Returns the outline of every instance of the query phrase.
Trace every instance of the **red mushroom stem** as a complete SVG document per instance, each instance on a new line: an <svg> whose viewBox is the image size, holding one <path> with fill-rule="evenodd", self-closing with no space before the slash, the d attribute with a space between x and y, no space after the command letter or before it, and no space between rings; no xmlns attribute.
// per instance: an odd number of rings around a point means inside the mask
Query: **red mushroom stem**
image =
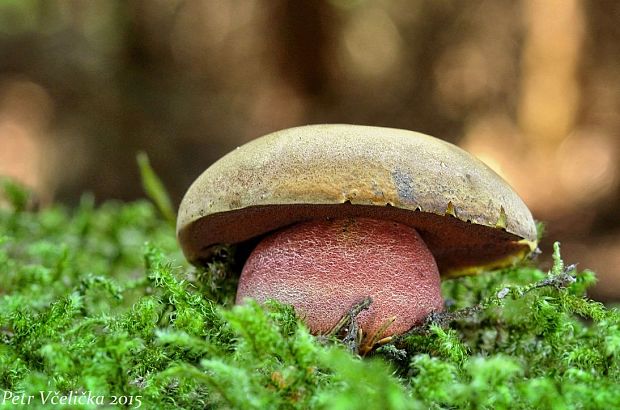
<svg viewBox="0 0 620 410"><path fill-rule="evenodd" d="M237 294L237 304L250 297L262 302L268 299L275 299L294 306L314 334L323 334L332 329L351 306L370 296L373 301L369 309L360 313L357 318L363 334L362 345L396 334L403 333L423 320L430 312L442 310L443 302L440 291L440 277L434 257L414 228L393 221L364 218L351 218L303 222L278 231L264 238L251 253L242 271Z"/></svg>

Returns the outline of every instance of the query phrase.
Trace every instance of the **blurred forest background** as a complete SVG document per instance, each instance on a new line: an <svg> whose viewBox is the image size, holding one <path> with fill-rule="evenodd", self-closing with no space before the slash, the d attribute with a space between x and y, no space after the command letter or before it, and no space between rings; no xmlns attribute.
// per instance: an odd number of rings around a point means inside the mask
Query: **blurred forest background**
<svg viewBox="0 0 620 410"><path fill-rule="evenodd" d="M229 150L260 135L283 128L310 123L359 123L417 130L454 142L481 158L514 186L539 219L548 223L542 263L548 259L551 240L562 240L565 259L598 271L600 282L591 296L604 300L620 300L620 2L613 0L584 1L570 0L365 0L202 0L106 0L0 0L0 174L12 176L34 188L44 204L55 200L74 206L84 191L93 192L99 201L111 198L130 200L143 196L135 160L137 150L145 150L177 203L191 182L201 171Z"/></svg>

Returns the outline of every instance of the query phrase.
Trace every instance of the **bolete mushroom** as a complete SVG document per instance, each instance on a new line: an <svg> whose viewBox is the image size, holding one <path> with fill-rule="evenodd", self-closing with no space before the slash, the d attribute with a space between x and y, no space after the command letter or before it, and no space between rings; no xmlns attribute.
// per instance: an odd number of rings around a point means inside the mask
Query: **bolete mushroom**
<svg viewBox="0 0 620 410"><path fill-rule="evenodd" d="M405 130L353 125L312 125L279 131L254 140L229 153L211 166L191 185L180 206L177 224L177 234L185 256L193 263L198 264L208 259L218 244L256 243L244 266L238 286L237 303L250 296L261 302L271 298L293 305L313 333L324 333L332 329L350 307L367 297L373 298L371 306L357 317L363 336L362 346L367 350L380 338L402 333L423 320L430 312L442 310L443 302L440 291L440 278L477 273L485 269L508 265L524 257L536 248L536 227L530 211L505 181L483 163L456 146L426 135Z"/></svg>

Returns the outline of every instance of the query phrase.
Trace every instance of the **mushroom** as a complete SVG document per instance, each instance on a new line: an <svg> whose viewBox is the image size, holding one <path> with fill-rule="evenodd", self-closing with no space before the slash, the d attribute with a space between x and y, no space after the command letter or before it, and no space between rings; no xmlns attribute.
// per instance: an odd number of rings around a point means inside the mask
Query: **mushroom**
<svg viewBox="0 0 620 410"><path fill-rule="evenodd" d="M369 351L378 340L403 333L443 307L439 278L479 273L483 270L508 265L523 258L536 248L537 238L535 223L526 205L504 180L483 163L458 147L427 135L398 129L351 125L311 125L279 131L254 140L229 153L211 166L191 185L180 206L177 223L177 235L185 256L195 265L207 261L219 244L250 244L254 247L244 265L238 285L237 304L249 296L261 302L271 298L293 305L313 333L322 334L332 330L350 307L368 297L372 299L370 307L358 315L357 322L362 332L362 351Z"/></svg>

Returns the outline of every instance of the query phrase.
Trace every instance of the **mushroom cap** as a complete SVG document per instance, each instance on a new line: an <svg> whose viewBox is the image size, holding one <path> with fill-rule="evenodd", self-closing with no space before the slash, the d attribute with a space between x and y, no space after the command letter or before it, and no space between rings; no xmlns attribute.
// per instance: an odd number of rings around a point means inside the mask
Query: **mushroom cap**
<svg viewBox="0 0 620 410"><path fill-rule="evenodd" d="M303 126L275 132L254 140L227 154L204 171L189 188L180 206L177 222L177 235L184 253L190 262L197 264L210 257L216 245L241 243L297 222L323 218L362 217L392 220L412 226L417 230L433 254L442 275L451 276L477 273L481 270L508 265L524 257L536 248L537 234L534 220L526 205L505 181L481 161L454 145L433 137L416 132L380 127L329 124Z"/></svg>

